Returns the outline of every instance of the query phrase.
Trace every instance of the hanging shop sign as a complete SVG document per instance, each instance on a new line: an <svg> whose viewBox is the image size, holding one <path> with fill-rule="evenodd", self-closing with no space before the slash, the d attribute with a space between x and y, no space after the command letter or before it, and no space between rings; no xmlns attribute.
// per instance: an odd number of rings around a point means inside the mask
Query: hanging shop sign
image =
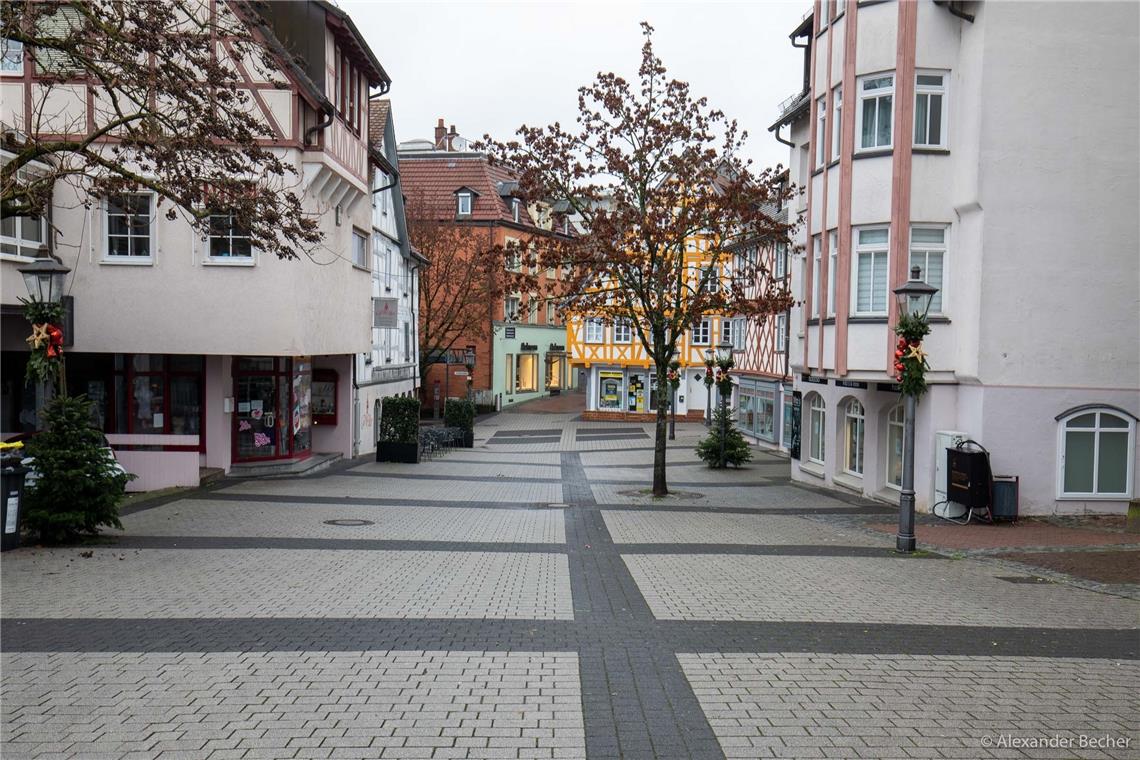
<svg viewBox="0 0 1140 760"><path fill-rule="evenodd" d="M793 391L792 396L792 409L790 429L787 437L790 458L800 460L801 440L801 435L802 395L801 391Z"/></svg>
<svg viewBox="0 0 1140 760"><path fill-rule="evenodd" d="M516 328L512 326L504 327L504 335L505 339L515 339L516 335Z"/></svg>
<svg viewBox="0 0 1140 760"><path fill-rule="evenodd" d="M393 329L398 328L398 299L392 298L379 297L373 298L374 314L374 328L386 328Z"/></svg>
<svg viewBox="0 0 1140 760"><path fill-rule="evenodd" d="M901 392L901 385L897 383L877 383L876 388L879 391L897 393Z"/></svg>

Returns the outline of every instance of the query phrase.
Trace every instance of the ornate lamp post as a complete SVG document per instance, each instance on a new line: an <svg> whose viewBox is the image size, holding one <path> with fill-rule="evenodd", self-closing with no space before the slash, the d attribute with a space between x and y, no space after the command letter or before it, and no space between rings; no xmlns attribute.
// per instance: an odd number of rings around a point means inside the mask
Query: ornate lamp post
<svg viewBox="0 0 1140 760"><path fill-rule="evenodd" d="M23 299L25 316L33 327L33 333L27 340L31 350L28 362L27 376L41 384L45 391L55 382L61 394L66 395L66 379L63 362L63 337L62 325L64 308L62 304L65 279L70 269L47 254L45 247L40 256L33 262L18 269L22 276L29 294L29 299Z"/></svg>
<svg viewBox="0 0 1140 760"><path fill-rule="evenodd" d="M721 341L718 345L716 351L716 358L718 369L718 375L717 384L721 414L720 427L720 469L726 468L725 455L727 428L727 403L728 397L731 392L731 380L729 376L729 371L734 365L732 344L722 337Z"/></svg>
<svg viewBox="0 0 1140 760"><path fill-rule="evenodd" d="M920 268L916 266L911 268L910 279L903 285L894 290L898 306L899 319L895 331L899 338L895 353L895 370L902 389L905 415L904 424L902 476L899 518L896 546L898 552L913 552L916 547L914 528L915 502L914 477L915 420L918 399L926 389L924 374L928 366L921 345L922 338L930 332L927 316L932 300L938 289L922 281Z"/></svg>
<svg viewBox="0 0 1140 760"><path fill-rule="evenodd" d="M472 402L473 386L473 373L475 368L476 358L474 349L467 348L464 355L465 361L465 366L467 371L466 386L467 393L466 395L468 402Z"/></svg>
<svg viewBox="0 0 1140 760"><path fill-rule="evenodd" d="M705 424L707 428L711 425L712 405L712 390L714 370L715 353L712 348L704 349L705 369L705 375L703 379L706 389L706 411Z"/></svg>
<svg viewBox="0 0 1140 760"><path fill-rule="evenodd" d="M670 390L670 409L671 415L669 437L670 440L675 440L676 406L676 393L680 383L680 362L674 359L670 363L667 378Z"/></svg>
<svg viewBox="0 0 1140 760"><path fill-rule="evenodd" d="M66 275L72 270L50 257L44 256L18 269L23 277L31 302L48 303L61 303Z"/></svg>

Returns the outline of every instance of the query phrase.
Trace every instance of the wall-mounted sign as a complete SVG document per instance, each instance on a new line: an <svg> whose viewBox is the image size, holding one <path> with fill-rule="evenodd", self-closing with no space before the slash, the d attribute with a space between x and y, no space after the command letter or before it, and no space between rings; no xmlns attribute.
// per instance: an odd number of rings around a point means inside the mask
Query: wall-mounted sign
<svg viewBox="0 0 1140 760"><path fill-rule="evenodd" d="M868 386L866 382L859 381L837 380L835 384L839 387L861 389L867 389Z"/></svg>
<svg viewBox="0 0 1140 760"><path fill-rule="evenodd" d="M533 352L538 350L537 345L524 342L520 345L520 351L527 352Z"/></svg>
<svg viewBox="0 0 1140 760"><path fill-rule="evenodd" d="M551 343L547 349L551 352L565 352L565 346L561 344Z"/></svg>
<svg viewBox="0 0 1140 760"><path fill-rule="evenodd" d="M805 373L801 375L801 380L804 382L816 384L827 385L828 383L828 379L824 377L819 377L810 375Z"/></svg>
<svg viewBox="0 0 1140 760"><path fill-rule="evenodd" d="M877 390L881 391L897 393L901 392L901 386L896 383L877 383L876 388Z"/></svg>
<svg viewBox="0 0 1140 760"><path fill-rule="evenodd" d="M373 328L388 328L393 329L398 327L398 299L381 297L377 298L373 298L374 316Z"/></svg>
<svg viewBox="0 0 1140 760"><path fill-rule="evenodd" d="M507 339L514 339L516 336L516 328L512 326L508 326L504 328L505 335L503 336Z"/></svg>

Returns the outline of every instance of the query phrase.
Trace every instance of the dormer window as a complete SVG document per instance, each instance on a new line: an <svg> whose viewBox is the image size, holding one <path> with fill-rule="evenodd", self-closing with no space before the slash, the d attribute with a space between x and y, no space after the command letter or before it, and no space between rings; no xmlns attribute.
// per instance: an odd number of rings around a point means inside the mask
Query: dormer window
<svg viewBox="0 0 1140 760"><path fill-rule="evenodd" d="M473 197L471 193L467 192L461 192L457 194L457 214L460 216L470 216L472 212L472 207Z"/></svg>
<svg viewBox="0 0 1140 760"><path fill-rule="evenodd" d="M521 204L518 198L512 198L511 201L511 209L513 221L518 224L520 220L520 210Z"/></svg>

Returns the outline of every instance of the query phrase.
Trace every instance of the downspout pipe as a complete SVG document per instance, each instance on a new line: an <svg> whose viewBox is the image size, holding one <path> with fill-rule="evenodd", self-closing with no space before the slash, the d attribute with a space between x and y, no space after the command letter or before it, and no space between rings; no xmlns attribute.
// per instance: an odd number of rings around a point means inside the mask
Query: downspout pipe
<svg viewBox="0 0 1140 760"><path fill-rule="evenodd" d="M305 130L303 140L305 146L309 146L313 135L317 132L327 128L332 124L335 117L335 109L331 102L323 100L320 105L321 111L326 114L326 117L311 127Z"/></svg>
<svg viewBox="0 0 1140 760"><path fill-rule="evenodd" d="M975 16L959 9L957 3L953 0L934 0L934 4L945 7L952 15L972 23L975 21Z"/></svg>
<svg viewBox="0 0 1140 760"><path fill-rule="evenodd" d="M780 124L772 131L776 140L780 143L785 145L793 149L796 147L795 143L780 136L780 130L785 124Z"/></svg>

